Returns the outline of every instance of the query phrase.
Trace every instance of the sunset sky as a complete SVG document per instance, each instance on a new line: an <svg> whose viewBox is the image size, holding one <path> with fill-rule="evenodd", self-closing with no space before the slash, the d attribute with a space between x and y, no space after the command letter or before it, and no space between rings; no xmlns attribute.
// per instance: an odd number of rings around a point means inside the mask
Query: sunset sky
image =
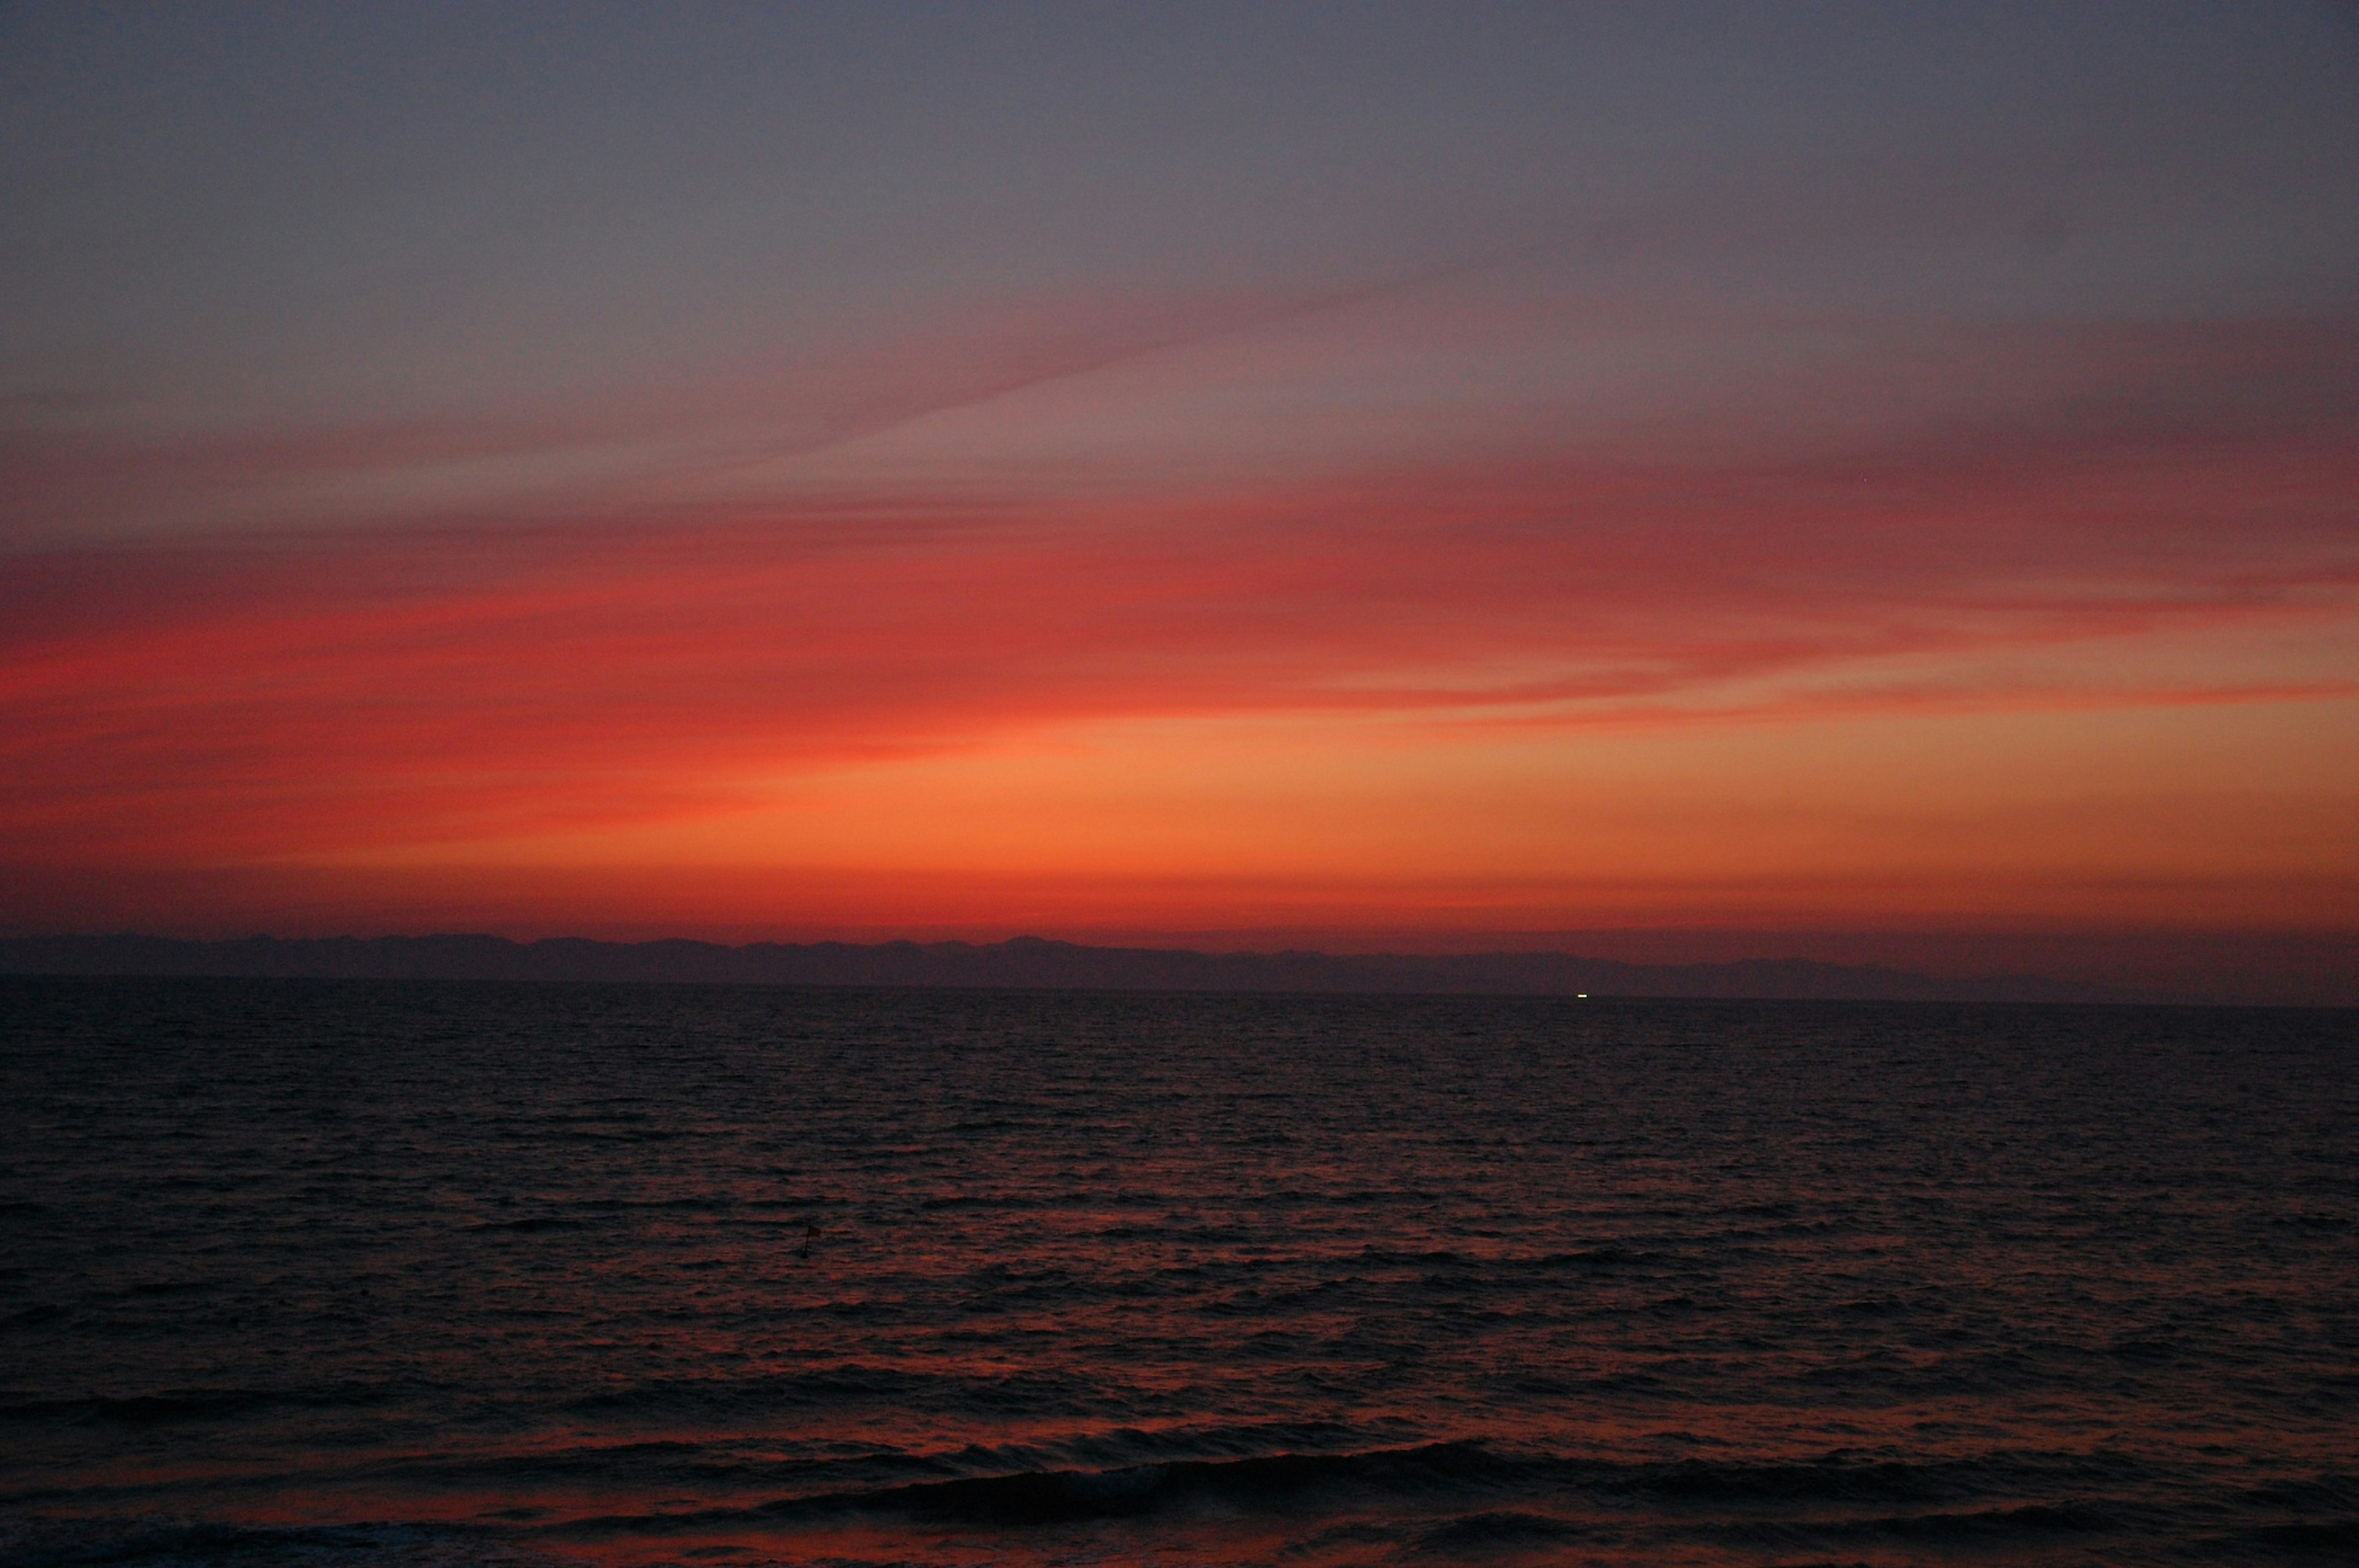
<svg viewBox="0 0 2359 1568"><path fill-rule="evenodd" d="M2322 4L7 6L0 26L0 932L1006 937L1438 950L1552 946L1623 957L1876 956L1935 968L2128 974L2193 965L2224 995L2323 994L2359 935L2359 6Z"/></svg>

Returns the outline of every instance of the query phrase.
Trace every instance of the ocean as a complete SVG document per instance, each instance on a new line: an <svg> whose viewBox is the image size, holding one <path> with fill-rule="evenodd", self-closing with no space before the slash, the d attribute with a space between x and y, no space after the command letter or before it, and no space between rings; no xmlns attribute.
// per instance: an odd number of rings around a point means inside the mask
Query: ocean
<svg viewBox="0 0 2359 1568"><path fill-rule="evenodd" d="M604 1563L2165 1563L2345 1561L2359 1553L2359 1014L2352 1011L264 980L0 979L0 1561L12 1565Z"/></svg>

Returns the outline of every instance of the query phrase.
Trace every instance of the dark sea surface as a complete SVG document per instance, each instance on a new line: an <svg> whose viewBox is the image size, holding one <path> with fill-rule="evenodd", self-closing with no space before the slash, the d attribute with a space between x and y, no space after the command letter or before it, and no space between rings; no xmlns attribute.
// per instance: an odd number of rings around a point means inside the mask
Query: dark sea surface
<svg viewBox="0 0 2359 1568"><path fill-rule="evenodd" d="M1917 1563L2318 1562L2359 1558L2359 1014L2351 1011L852 990L325 981L0 979L0 1560L12 1564L433 1564L484 1562Z"/></svg>

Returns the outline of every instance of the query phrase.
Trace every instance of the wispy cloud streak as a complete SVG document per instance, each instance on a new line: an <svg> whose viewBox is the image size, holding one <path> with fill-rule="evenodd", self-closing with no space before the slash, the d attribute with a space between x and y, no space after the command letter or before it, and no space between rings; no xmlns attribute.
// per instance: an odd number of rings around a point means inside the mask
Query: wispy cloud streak
<svg viewBox="0 0 2359 1568"><path fill-rule="evenodd" d="M1203 504L1048 497L1029 511L962 511L961 497L869 497L852 510L495 523L19 557L0 592L9 855L235 857L506 834L729 810L797 773L958 748L1028 729L1108 719L1350 713L1444 725L1662 725L1876 708L2209 701L2349 690L2332 636L2310 667L2208 669L2185 640L2234 628L2348 629L2359 580L2359 440L2347 409L2313 397L2217 418L2173 395L2093 397L2018 423L1974 420L1803 456L1689 462L1522 458L1268 486ZM2132 340L2134 355L2217 362L2321 363L2317 340L2274 328L2192 346ZM1995 664L2099 643L2130 650L2125 664L1997 670Z"/></svg>

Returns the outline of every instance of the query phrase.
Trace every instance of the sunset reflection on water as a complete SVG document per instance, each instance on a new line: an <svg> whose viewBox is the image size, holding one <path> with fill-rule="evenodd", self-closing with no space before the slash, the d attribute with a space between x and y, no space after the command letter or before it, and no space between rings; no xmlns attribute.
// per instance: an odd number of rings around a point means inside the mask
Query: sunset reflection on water
<svg viewBox="0 0 2359 1568"><path fill-rule="evenodd" d="M919 992L317 982L13 982L5 1091L23 1126L11 1163L7 1494L28 1563L197 1519L260 1552L583 1554L604 1561L1369 1561L1398 1554L1756 1563L1809 1552L1900 1563L1965 1552L2158 1562L2348 1522L2354 1195L2343 1141L2359 1099L2350 1014L2120 1009Z"/></svg>

